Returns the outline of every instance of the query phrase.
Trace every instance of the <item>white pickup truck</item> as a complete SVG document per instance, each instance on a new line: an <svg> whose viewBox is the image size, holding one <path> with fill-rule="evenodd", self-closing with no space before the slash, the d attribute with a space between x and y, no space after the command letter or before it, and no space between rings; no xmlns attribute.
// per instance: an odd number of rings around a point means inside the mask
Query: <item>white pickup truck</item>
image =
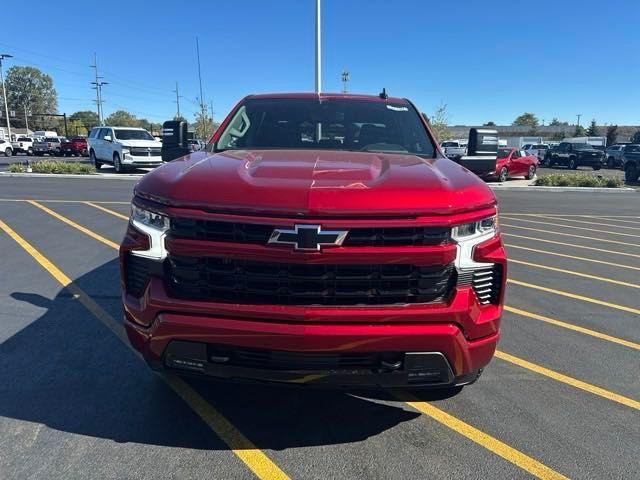
<svg viewBox="0 0 640 480"><path fill-rule="evenodd" d="M444 154L449 158L459 158L467 154L467 150L468 140L451 140L445 141L441 143L441 147Z"/></svg>
<svg viewBox="0 0 640 480"><path fill-rule="evenodd" d="M20 136L22 137L18 137L16 141L12 142L13 153L24 153L30 156L33 155L33 147L34 139L30 137L24 136Z"/></svg>

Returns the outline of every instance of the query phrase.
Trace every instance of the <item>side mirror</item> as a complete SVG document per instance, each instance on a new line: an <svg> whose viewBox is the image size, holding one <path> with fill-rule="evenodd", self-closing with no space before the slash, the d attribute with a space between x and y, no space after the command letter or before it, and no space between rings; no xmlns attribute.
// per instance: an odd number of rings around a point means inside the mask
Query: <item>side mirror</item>
<svg viewBox="0 0 640 480"><path fill-rule="evenodd" d="M102 138L106 141L112 142L110 141L112 141L112 137L109 135L107 135Z"/></svg>
<svg viewBox="0 0 640 480"><path fill-rule="evenodd" d="M495 171L496 166L498 147L498 133L496 129L475 128L470 129L467 150L467 154L461 158L459 163L475 173L481 175Z"/></svg>

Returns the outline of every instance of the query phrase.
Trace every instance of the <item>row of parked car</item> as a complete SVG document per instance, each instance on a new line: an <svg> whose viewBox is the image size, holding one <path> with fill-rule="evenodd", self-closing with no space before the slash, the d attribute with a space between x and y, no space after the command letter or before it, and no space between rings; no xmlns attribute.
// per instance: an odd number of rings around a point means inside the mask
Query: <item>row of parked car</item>
<svg viewBox="0 0 640 480"><path fill-rule="evenodd" d="M8 157L22 153L30 156L34 155L38 156L42 156L46 154L53 156L87 156L88 154L86 138L81 136L73 137L69 139L65 137L59 136L37 137L22 136L17 138L15 142L9 142L5 140L0 140L0 153Z"/></svg>

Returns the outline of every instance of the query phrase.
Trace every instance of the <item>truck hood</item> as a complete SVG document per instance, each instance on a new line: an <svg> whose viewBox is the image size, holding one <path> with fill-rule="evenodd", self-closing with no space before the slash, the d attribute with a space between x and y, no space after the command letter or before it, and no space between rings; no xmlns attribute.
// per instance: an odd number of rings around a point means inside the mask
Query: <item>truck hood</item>
<svg viewBox="0 0 640 480"><path fill-rule="evenodd" d="M207 211L302 216L388 216L443 215L470 211L495 206L495 197L490 189L476 176L461 166L445 158L427 159L408 154L394 154L317 150L243 150L218 153L196 152L168 163L145 175L136 186L135 195L166 205L202 209Z"/></svg>

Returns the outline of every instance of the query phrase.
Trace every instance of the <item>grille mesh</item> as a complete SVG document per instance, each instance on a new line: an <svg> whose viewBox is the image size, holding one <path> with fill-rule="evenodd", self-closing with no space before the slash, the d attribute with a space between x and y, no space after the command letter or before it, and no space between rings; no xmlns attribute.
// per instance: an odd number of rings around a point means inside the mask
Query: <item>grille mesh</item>
<svg viewBox="0 0 640 480"><path fill-rule="evenodd" d="M402 264L368 265L338 265L271 263L211 257L186 257L170 256L168 265L170 289L175 296L187 299L254 304L309 305L381 305L436 302L445 300L454 288L456 276L453 265L423 267Z"/></svg>
<svg viewBox="0 0 640 480"><path fill-rule="evenodd" d="M277 226L203 220L184 218L172 218L171 223L171 235L175 238L193 239L225 242L259 244L267 244L271 234ZM450 229L445 227L389 227L385 228L351 228L342 246L426 246L447 244L450 240Z"/></svg>

